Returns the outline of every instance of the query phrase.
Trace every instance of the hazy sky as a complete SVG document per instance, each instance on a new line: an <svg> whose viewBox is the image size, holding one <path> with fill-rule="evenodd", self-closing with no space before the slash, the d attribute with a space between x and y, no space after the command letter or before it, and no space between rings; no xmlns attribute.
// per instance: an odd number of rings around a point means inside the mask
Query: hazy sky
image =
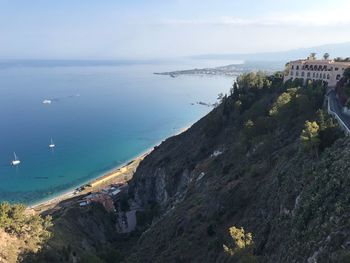
<svg viewBox="0 0 350 263"><path fill-rule="evenodd" d="M81 58L94 59L170 57L214 53L234 53L285 50L331 43L350 41L350 0L211 0L94 0L0 0L0 58Z"/></svg>

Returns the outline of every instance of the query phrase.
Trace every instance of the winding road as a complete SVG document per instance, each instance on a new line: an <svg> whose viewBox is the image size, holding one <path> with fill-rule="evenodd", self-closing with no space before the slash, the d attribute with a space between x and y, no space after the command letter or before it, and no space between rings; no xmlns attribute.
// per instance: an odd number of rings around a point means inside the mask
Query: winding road
<svg viewBox="0 0 350 263"><path fill-rule="evenodd" d="M337 119L339 123L348 135L350 134L350 116L349 116L342 112L342 107L339 102L337 98L336 93L334 89L332 89L327 92L328 102L328 112L333 115Z"/></svg>

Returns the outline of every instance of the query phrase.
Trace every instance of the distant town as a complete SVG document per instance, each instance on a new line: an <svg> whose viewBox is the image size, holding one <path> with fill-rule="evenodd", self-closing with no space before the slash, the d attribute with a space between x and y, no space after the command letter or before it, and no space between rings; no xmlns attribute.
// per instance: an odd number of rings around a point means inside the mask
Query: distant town
<svg viewBox="0 0 350 263"><path fill-rule="evenodd" d="M279 62L244 62L240 64L232 64L224 66L217 67L203 68L198 68L185 70L181 70L166 72L159 72L153 73L159 75L167 75L171 77L177 77L183 75L191 75L219 76L236 77L243 73L258 71L263 71L267 73L272 73L279 70L283 69L283 64Z"/></svg>

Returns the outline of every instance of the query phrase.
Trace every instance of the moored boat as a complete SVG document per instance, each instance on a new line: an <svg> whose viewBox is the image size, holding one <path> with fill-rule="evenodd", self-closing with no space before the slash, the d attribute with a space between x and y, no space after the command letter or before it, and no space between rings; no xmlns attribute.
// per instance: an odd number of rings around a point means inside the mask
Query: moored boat
<svg viewBox="0 0 350 263"><path fill-rule="evenodd" d="M16 155L15 151L14 154L14 160L11 161L11 165L15 166L20 164L20 161Z"/></svg>

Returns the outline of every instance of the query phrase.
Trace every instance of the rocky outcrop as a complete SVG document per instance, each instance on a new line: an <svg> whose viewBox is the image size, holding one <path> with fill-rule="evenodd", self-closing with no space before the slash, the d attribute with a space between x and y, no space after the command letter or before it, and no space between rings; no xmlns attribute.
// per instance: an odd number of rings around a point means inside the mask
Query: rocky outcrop
<svg viewBox="0 0 350 263"><path fill-rule="evenodd" d="M129 193L138 204L142 207L152 204L158 204L164 210L183 199L192 181L198 174L196 167L202 160L208 159L214 150L215 138L211 140L207 140L203 128L203 124L207 121L203 119L191 127L190 130L166 140L152 151L139 166L133 178L129 184Z"/></svg>

